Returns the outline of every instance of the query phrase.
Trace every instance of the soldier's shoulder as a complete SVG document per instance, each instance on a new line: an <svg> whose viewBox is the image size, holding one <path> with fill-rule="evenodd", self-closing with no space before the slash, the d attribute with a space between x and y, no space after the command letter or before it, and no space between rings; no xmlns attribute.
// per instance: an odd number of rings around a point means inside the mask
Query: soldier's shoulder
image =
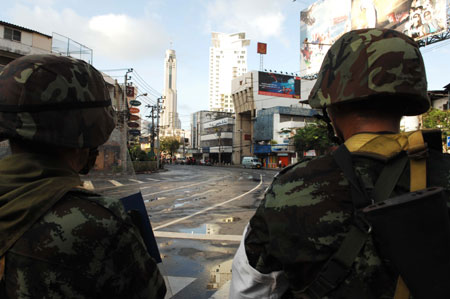
<svg viewBox="0 0 450 299"><path fill-rule="evenodd" d="M331 154L321 156L313 157L305 157L300 161L285 168L281 171L275 176L274 184L283 184L287 182L291 182L299 180L303 181L312 177L310 176L315 176L332 172L339 172L339 169L333 158Z"/></svg>
<svg viewBox="0 0 450 299"><path fill-rule="evenodd" d="M86 189L82 188L72 188L58 203L56 208L58 208L58 204L62 207L67 206L69 207L73 205L78 206L84 207L86 212L94 214L97 213L105 213L114 215L117 218L124 220L127 218L126 212L120 199L104 196Z"/></svg>
<svg viewBox="0 0 450 299"><path fill-rule="evenodd" d="M305 159L281 172L274 180L266 193L264 204L266 208L274 208L278 210L290 207L304 207L320 204L326 201L338 201L348 196L348 183L331 155L322 156Z"/></svg>

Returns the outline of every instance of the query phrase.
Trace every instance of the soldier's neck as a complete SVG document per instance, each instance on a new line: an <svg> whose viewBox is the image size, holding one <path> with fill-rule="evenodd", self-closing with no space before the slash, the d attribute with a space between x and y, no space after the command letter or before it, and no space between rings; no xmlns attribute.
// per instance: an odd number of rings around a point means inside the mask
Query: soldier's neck
<svg viewBox="0 0 450 299"><path fill-rule="evenodd" d="M369 133L385 132L398 133L400 132L400 121L398 118L386 117L368 117L362 118L358 116L353 115L349 115L346 117L341 117L341 119L335 120L334 125L341 138L345 140L356 134L364 132Z"/></svg>

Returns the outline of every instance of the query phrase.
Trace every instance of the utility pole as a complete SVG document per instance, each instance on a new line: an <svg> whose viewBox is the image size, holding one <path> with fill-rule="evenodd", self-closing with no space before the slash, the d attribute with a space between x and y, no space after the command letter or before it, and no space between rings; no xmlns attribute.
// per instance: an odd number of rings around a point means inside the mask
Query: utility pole
<svg viewBox="0 0 450 299"><path fill-rule="evenodd" d="M127 125L128 113L127 94L127 90L128 74L134 71L131 67L127 71L124 78L123 101L122 106L119 111L120 115L121 131L122 129L121 136L121 151L120 156L122 167L122 172L125 173L127 172L128 148L127 146L128 140L128 134Z"/></svg>
<svg viewBox="0 0 450 299"><path fill-rule="evenodd" d="M155 116L156 107L153 105L146 105L147 108L151 108L151 115L146 116L147 118L151 118L151 126L150 139L151 149L151 153L155 155L155 126L154 122Z"/></svg>
<svg viewBox="0 0 450 299"><path fill-rule="evenodd" d="M183 129L183 158L185 158L186 157L185 152L185 132Z"/></svg>
<svg viewBox="0 0 450 299"><path fill-rule="evenodd" d="M219 165L221 165L221 131L218 131L217 133L219 141Z"/></svg>
<svg viewBox="0 0 450 299"><path fill-rule="evenodd" d="M161 108L160 110L160 105L162 101L165 97L163 96L157 99L156 114L157 114L156 119L156 142L156 146L157 164L157 169L161 168L160 167L160 149L159 130L159 124L160 114Z"/></svg>

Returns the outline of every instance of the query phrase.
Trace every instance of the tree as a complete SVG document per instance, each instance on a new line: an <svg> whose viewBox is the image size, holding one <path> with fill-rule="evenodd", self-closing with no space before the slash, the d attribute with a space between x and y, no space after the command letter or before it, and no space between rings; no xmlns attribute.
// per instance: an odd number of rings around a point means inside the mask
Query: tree
<svg viewBox="0 0 450 299"><path fill-rule="evenodd" d="M426 128L435 129L439 129L442 131L443 137L448 136L450 136L450 111L446 110L447 111L443 111L438 109L433 108L430 110L422 116L423 127Z"/></svg>
<svg viewBox="0 0 450 299"><path fill-rule="evenodd" d="M180 146L180 142L178 138L176 137L162 137L160 143L160 150L168 153L172 156L174 155L172 154L178 150Z"/></svg>
<svg viewBox="0 0 450 299"><path fill-rule="evenodd" d="M327 126L325 122L321 120L318 120L313 123L308 124L304 127L300 129L297 129L296 133L294 136L294 145L297 152L303 155L303 152L310 150L316 150L319 154L326 152L330 147L334 145L328 138L328 133Z"/></svg>
<svg viewBox="0 0 450 299"><path fill-rule="evenodd" d="M149 155L145 152L146 151L141 150L140 145L135 145L129 148L130 159L133 161L149 161L150 159Z"/></svg>

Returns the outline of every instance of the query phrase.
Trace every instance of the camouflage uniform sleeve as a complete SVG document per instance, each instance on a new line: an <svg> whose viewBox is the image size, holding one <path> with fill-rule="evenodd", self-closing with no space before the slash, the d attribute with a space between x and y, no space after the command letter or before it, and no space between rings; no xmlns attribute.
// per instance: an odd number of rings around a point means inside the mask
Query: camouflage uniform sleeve
<svg viewBox="0 0 450 299"><path fill-rule="evenodd" d="M148 254L138 231L127 218L123 218L124 214L117 201L99 197L95 198L75 193L70 193L61 200L28 231L13 247L7 254L6 282L8 297L14 298L164 298L166 290L163 279L154 261Z"/></svg>

